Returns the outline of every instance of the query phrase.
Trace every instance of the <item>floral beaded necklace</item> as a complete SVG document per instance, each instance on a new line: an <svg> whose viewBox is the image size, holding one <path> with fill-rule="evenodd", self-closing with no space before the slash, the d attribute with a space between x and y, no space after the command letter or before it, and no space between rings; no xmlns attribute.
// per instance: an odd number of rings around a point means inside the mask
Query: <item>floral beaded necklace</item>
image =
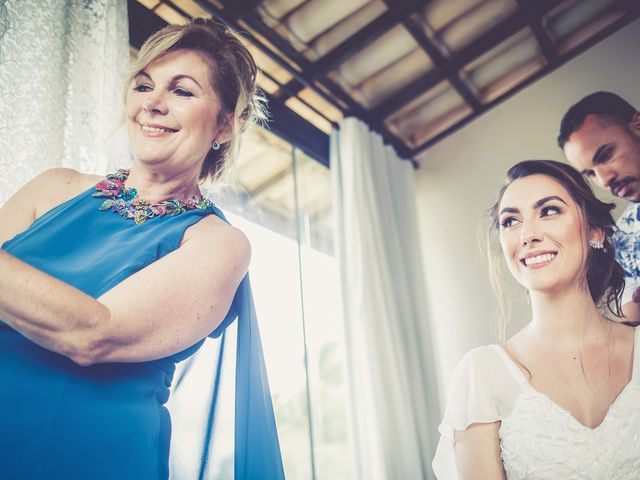
<svg viewBox="0 0 640 480"><path fill-rule="evenodd" d="M136 197L138 191L134 188L126 188L124 184L129 175L129 169L119 169L116 173L108 174L105 179L96 184L93 196L99 198L108 198L99 207L100 212L110 210L127 219L133 219L136 224L141 224L154 217L161 217L166 215L175 216L189 210L200 209L207 209L213 206L212 202L202 196L198 197L194 196L185 200L172 199L159 202L154 204Z"/></svg>

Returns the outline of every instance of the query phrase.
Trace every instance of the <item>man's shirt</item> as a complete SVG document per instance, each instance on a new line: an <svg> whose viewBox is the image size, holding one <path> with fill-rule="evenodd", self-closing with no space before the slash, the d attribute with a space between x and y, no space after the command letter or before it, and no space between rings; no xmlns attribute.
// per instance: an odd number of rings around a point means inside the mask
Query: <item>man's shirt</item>
<svg viewBox="0 0 640 480"><path fill-rule="evenodd" d="M640 203L630 203L616 223L618 228L613 237L616 252L616 259L625 271L625 281L626 285L622 300L622 304L630 302L634 290L640 286Z"/></svg>

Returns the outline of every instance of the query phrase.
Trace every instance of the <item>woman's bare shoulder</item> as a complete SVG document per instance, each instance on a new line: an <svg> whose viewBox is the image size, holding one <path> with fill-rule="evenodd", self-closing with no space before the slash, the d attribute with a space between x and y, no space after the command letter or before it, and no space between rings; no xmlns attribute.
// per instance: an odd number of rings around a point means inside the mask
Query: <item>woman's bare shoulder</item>
<svg viewBox="0 0 640 480"><path fill-rule="evenodd" d="M187 230L183 242L188 241L193 241L201 244L203 249L208 253L215 250L235 258L239 262L248 264L251 256L251 247L248 239L242 231L234 227L215 215L212 214L205 217Z"/></svg>
<svg viewBox="0 0 640 480"><path fill-rule="evenodd" d="M72 169L64 168L54 168L41 173L28 182L7 200L0 209L0 244L28 228L34 221L48 211L81 193L100 180L100 176L82 174Z"/></svg>
<svg viewBox="0 0 640 480"><path fill-rule="evenodd" d="M510 352L518 352L523 350L527 346L529 342L528 329L528 324L512 336L500 344L506 350Z"/></svg>
<svg viewBox="0 0 640 480"><path fill-rule="evenodd" d="M82 173L70 168L53 168L43 172L33 179L27 187L32 191L37 192L36 217L78 195L97 183L104 178L103 176Z"/></svg>
<svg viewBox="0 0 640 480"><path fill-rule="evenodd" d="M71 168L60 167L47 170L38 175L34 180L40 183L49 185L54 188L60 188L74 190L74 189L83 191L102 180L104 176L83 173Z"/></svg>
<svg viewBox="0 0 640 480"><path fill-rule="evenodd" d="M611 321L614 338L619 341L619 345L624 349L633 352L634 348L635 339L635 335L636 329L640 327L634 327L615 321Z"/></svg>

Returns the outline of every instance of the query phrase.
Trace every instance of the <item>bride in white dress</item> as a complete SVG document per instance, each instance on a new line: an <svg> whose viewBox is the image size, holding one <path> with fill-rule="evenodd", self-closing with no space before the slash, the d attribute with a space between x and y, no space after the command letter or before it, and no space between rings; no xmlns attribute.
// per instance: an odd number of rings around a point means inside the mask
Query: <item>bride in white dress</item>
<svg viewBox="0 0 640 480"><path fill-rule="evenodd" d="M519 332L503 344L480 347L468 353L460 362L453 373L445 416L439 428L441 437L433 465L438 480L526 479L531 480L607 480L640 478L640 338L632 327L610 320L601 313L602 307L619 316L619 300L624 284L622 268L614 261L612 205L599 201L579 173L563 163L539 160L522 162L509 169L506 184L491 212L492 227L498 237L504 258L512 275L528 290L531 304L531 321Z"/></svg>

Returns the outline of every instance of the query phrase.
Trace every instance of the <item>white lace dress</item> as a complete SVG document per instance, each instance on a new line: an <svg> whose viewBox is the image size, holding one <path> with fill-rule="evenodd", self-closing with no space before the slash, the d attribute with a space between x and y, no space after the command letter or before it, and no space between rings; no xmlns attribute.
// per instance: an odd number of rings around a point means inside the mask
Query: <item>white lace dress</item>
<svg viewBox="0 0 640 480"><path fill-rule="evenodd" d="M531 387L524 375L502 347L493 345L478 348L468 353L460 362L453 373L445 416L439 428L441 436L432 467L438 480L455 480L459 478L456 468L454 450L454 430L464 431L471 424L501 421L499 432L502 459L508 480L623 480L640 479L640 346L640 336L636 329L632 378L609 408L603 422L594 429L586 427L548 397Z"/></svg>

